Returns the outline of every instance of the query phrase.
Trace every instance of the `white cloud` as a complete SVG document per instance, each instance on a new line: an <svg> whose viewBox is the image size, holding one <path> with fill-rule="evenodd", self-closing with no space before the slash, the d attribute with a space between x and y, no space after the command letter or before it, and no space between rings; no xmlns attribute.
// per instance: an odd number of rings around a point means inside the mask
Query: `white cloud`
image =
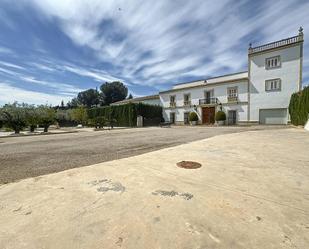
<svg viewBox="0 0 309 249"><path fill-rule="evenodd" d="M2 73L12 76L17 76L20 74L16 72L9 69L0 67L0 73Z"/></svg>
<svg viewBox="0 0 309 249"><path fill-rule="evenodd" d="M57 91L57 93L62 94L70 95L71 97L76 95L79 92L85 90L85 89L78 88L72 84L68 84L56 82L41 80L39 80L31 76L21 76L20 79L24 81L41 85L45 86L49 88L56 89Z"/></svg>
<svg viewBox="0 0 309 249"><path fill-rule="evenodd" d="M1 47L0 45L0 54L14 54L14 52L10 49L5 47Z"/></svg>
<svg viewBox="0 0 309 249"><path fill-rule="evenodd" d="M3 61L0 61L0 64L5 66L8 67L16 69L24 70L25 68L21 66L7 62Z"/></svg>
<svg viewBox="0 0 309 249"><path fill-rule="evenodd" d="M39 11L40 17L49 19L58 26L76 45L90 49L102 65L110 65L102 70L93 63L89 66L79 66L65 62L59 63L31 63L35 68L49 72L69 72L84 77L88 77L98 82L119 80L142 85L149 85L160 88L165 84L169 84L183 77L203 78L211 75L215 76L220 74L246 70L247 60L247 45L253 38L254 46L295 35L299 26L309 29L309 17L307 13L309 8L309 2L303 2L290 0L268 1L259 1L257 5L249 1L236 1L231 0L209 1L202 0L188 1L183 0L175 1L158 0L154 1L132 0L128 1L122 0L87 0L23 0L27 4L33 6ZM26 76L27 82L48 85L38 79ZM13 53L10 49L0 47L0 53ZM0 72L13 75L11 71L7 68L0 68ZM304 69L309 69L309 63L306 59L304 64ZM309 46L305 50L305 58L309 57ZM304 71L304 77L309 77L308 73ZM88 65L86 60L83 64Z"/></svg>
<svg viewBox="0 0 309 249"><path fill-rule="evenodd" d="M43 64L31 62L28 64L31 66L37 67L35 68L46 71L52 72L56 71L56 69L50 66L48 66Z"/></svg>
<svg viewBox="0 0 309 249"><path fill-rule="evenodd" d="M7 103L12 103L16 101L21 102L19 103L23 102L31 104L41 104L56 105L60 104L63 99L65 103L71 99L69 97L61 95L57 95L49 94L33 91L31 91L15 87L11 84L7 83L1 83L0 81L0 90L1 94L0 101L0 105L3 105Z"/></svg>
<svg viewBox="0 0 309 249"><path fill-rule="evenodd" d="M81 76L89 77L99 82L104 83L102 82L118 81L122 81L121 79L114 77L107 73L106 72L95 69L90 70L75 66L71 65L65 65L61 67L63 70L71 72Z"/></svg>
<svg viewBox="0 0 309 249"><path fill-rule="evenodd" d="M92 71L68 67L67 70L80 75L94 78L99 81L117 78L126 78L135 83L152 85L156 82L164 83L163 79L173 79L188 75L200 77L214 73L223 73L222 68L230 72L243 70L246 66L247 45L243 46L243 39L249 35L253 37L256 31L263 35L261 41L284 38L290 35L294 35L299 25L309 23L309 17L307 13L309 3L295 5L295 1L260 2L259 11L255 14L249 1L240 1L236 3L232 0L216 1L167 1L163 0L153 1L145 1L137 0L133 1L91 0L87 1L77 0L48 0L44 1L34 0L35 6L49 18L56 18L65 34L76 44L92 49L101 61L112 64L118 70L109 72L97 73ZM108 76L117 73L118 77ZM246 3L248 9L243 9ZM251 17L246 12L252 12ZM143 53L149 56L142 57ZM246 45L251 41L247 40Z"/></svg>

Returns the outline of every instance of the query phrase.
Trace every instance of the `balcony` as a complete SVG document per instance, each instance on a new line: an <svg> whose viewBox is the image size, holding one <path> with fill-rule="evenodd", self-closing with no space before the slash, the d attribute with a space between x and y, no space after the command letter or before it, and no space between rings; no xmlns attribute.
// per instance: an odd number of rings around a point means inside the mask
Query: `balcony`
<svg viewBox="0 0 309 249"><path fill-rule="evenodd" d="M214 105L218 104L218 99L215 97L209 97L211 98L199 99L199 105L210 105L210 104Z"/></svg>
<svg viewBox="0 0 309 249"><path fill-rule="evenodd" d="M188 101L184 101L184 106L191 106L191 101L189 99Z"/></svg>
<svg viewBox="0 0 309 249"><path fill-rule="evenodd" d="M256 47L251 47L251 44L248 51L250 55L251 54L264 51L267 50L276 48L292 44L300 42L304 41L303 40L302 30L300 30L301 33L297 36L292 37L278 41L270 43Z"/></svg>
<svg viewBox="0 0 309 249"><path fill-rule="evenodd" d="M175 108L176 106L176 102L170 102L170 108Z"/></svg>
<svg viewBox="0 0 309 249"><path fill-rule="evenodd" d="M238 101L238 96L228 96L227 99L228 103L237 103Z"/></svg>

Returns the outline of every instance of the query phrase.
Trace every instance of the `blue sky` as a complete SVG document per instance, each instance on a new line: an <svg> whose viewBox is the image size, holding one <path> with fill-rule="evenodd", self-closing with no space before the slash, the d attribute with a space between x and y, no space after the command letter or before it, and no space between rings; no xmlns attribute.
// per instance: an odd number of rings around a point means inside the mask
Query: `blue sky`
<svg viewBox="0 0 309 249"><path fill-rule="evenodd" d="M303 26L305 33L303 83L309 82L309 44L306 39L309 28L309 1L286 0L282 1L246 1L222 0L216 1L194 0L190 1L184 0L167 1L163 0L122 1L96 0L0 0L0 104L16 101L37 104L59 104L62 99L66 102L82 90L96 87L107 81L120 80L124 82L134 96L153 94L169 88L172 84L176 83L247 70L247 50L249 42L258 45L296 35L299 27Z"/></svg>

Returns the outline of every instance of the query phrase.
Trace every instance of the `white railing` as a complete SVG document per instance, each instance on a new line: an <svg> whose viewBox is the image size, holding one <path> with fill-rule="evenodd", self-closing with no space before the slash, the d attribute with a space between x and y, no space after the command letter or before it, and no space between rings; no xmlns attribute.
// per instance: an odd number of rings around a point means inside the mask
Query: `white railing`
<svg viewBox="0 0 309 249"><path fill-rule="evenodd" d="M296 43L302 41L302 36L297 35L297 36L292 37L278 41L270 43L256 47L252 48L253 47L249 47L249 54L250 54L263 51L266 50L275 48L291 44Z"/></svg>

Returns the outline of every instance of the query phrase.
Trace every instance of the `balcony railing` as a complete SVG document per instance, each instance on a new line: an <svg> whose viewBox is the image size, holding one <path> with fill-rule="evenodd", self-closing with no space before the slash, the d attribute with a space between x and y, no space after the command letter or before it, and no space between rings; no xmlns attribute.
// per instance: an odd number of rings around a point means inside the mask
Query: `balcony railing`
<svg viewBox="0 0 309 249"><path fill-rule="evenodd" d="M296 43L302 41L303 41L303 37L301 35L297 35L297 36L292 37L278 41L270 43L256 47L252 48L253 47L249 47L248 53L250 54L263 51L266 50L275 48L291 44Z"/></svg>
<svg viewBox="0 0 309 249"><path fill-rule="evenodd" d="M199 105L215 104L218 104L218 99L215 97L209 97L211 98L200 99L199 101Z"/></svg>
<svg viewBox="0 0 309 249"><path fill-rule="evenodd" d="M227 97L228 103L238 102L238 96L229 96Z"/></svg>
<svg viewBox="0 0 309 249"><path fill-rule="evenodd" d="M170 106L171 108L175 108L176 106L176 102L170 102Z"/></svg>
<svg viewBox="0 0 309 249"><path fill-rule="evenodd" d="M184 101L184 106L191 106L191 101L189 99L188 101Z"/></svg>

